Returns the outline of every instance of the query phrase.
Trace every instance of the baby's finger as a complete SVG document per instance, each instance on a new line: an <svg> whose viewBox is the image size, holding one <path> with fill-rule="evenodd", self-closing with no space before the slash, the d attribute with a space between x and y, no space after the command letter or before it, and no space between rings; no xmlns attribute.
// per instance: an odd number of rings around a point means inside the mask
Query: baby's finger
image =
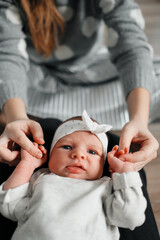
<svg viewBox="0 0 160 240"><path fill-rule="evenodd" d="M112 148L112 151L117 151L119 147L120 146L116 145Z"/></svg>
<svg viewBox="0 0 160 240"><path fill-rule="evenodd" d="M128 147L125 147L124 151L124 155L125 154L129 153L129 151Z"/></svg>
<svg viewBox="0 0 160 240"><path fill-rule="evenodd" d="M41 150L44 155L45 153L46 155L47 151L44 146L40 145L38 146L40 150Z"/></svg>
<svg viewBox="0 0 160 240"><path fill-rule="evenodd" d="M47 154L44 154L41 160L42 162L43 165L47 160Z"/></svg>

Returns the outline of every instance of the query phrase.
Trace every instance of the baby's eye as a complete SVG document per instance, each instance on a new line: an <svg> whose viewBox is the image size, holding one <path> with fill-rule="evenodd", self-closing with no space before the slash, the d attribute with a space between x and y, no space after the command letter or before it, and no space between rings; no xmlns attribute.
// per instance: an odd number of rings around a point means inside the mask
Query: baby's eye
<svg viewBox="0 0 160 240"><path fill-rule="evenodd" d="M62 148L67 150L71 150L73 148L71 146L67 145L63 145Z"/></svg>
<svg viewBox="0 0 160 240"><path fill-rule="evenodd" d="M97 155L97 152L93 150L89 150L88 152L93 155Z"/></svg>

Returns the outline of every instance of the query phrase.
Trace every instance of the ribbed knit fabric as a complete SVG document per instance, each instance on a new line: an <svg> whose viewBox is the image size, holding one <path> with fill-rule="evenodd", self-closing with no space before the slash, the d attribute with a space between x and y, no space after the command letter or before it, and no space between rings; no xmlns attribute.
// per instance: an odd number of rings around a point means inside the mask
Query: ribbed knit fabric
<svg viewBox="0 0 160 240"><path fill-rule="evenodd" d="M30 36L26 26L26 18L24 14L16 1L12 0L4 1L0 0L0 108L3 109L3 106L7 100L13 97L20 97L25 103L29 114L43 118L50 117L59 118L63 120L71 116L80 115L84 108L88 111L89 115L95 118L101 123L105 123L112 124L114 129L120 129L128 120L128 115L125 100L131 90L137 87L144 87L150 92L153 99L151 113L152 120L157 112L155 108L160 100L158 89L160 89L159 72L155 79L153 68L151 53L151 48L143 32L144 22L142 15L137 5L134 1L126 0L96 1L98 0L77 0L75 5L74 1L58 0L56 2L57 8L66 21L66 27L64 37L58 48L54 50L52 55L46 59L38 54L33 47ZM107 36L107 47L104 43L104 28L106 28ZM158 60L155 67L160 66Z"/></svg>

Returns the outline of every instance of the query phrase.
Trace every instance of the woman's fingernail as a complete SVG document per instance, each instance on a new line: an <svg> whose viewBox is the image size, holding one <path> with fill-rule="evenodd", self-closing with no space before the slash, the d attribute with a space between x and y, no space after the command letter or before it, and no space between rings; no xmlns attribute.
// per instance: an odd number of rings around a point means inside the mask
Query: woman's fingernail
<svg viewBox="0 0 160 240"><path fill-rule="evenodd" d="M41 144L44 144L45 142L43 138L39 137L37 137L37 140L41 142Z"/></svg>

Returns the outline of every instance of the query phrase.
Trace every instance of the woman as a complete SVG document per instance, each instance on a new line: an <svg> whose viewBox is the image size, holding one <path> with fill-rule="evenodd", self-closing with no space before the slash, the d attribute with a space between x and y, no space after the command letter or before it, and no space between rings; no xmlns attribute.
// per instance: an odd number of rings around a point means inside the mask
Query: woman
<svg viewBox="0 0 160 240"><path fill-rule="evenodd" d="M44 118L51 117L63 120L71 116L79 115L85 107L91 116L100 122L106 122L113 125L114 129L123 128L119 144L121 149L128 148L133 143L140 144L140 149L132 155L126 154L123 158L132 161L136 158L135 170L139 170L148 162L156 157L158 146L157 142L148 129L148 123L150 96L152 96L151 103L155 101L156 91L158 80L154 75L150 47L143 32L144 23L143 18L137 4L130 0L79 0L75 1L67 0L44 0L40 1L36 0L25 1L11 0L4 1L0 0L0 27L1 31L0 38L0 99L1 109L4 113L6 124L5 130L0 138L0 161L12 165L14 160L18 157L19 152L12 149L14 141L34 156L41 157L41 153L34 146L27 136L31 135L38 144L44 144L43 132L40 126L32 117ZM104 42L104 29L107 25L107 49ZM128 118L125 98L128 106L129 116Z"/></svg>

